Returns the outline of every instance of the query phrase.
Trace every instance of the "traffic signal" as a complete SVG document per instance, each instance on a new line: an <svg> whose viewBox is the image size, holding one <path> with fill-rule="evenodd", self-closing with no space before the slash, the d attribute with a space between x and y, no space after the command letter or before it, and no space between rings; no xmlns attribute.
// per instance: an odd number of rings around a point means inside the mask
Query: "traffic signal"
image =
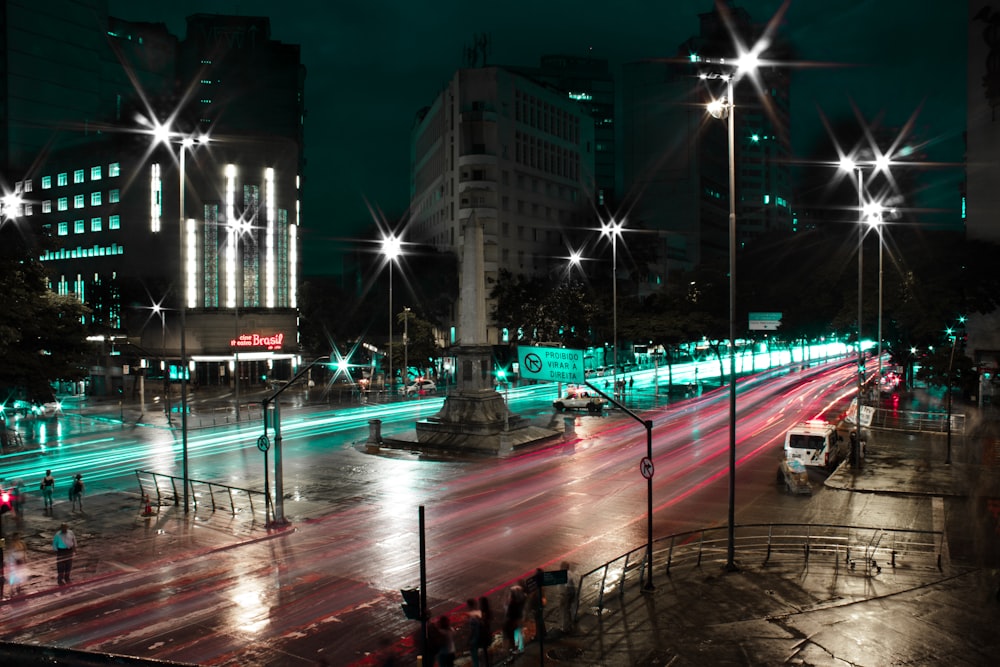
<svg viewBox="0 0 1000 667"><path fill-rule="evenodd" d="M6 513L12 510L12 494L6 490L2 490L0 493L0 514Z"/></svg>
<svg viewBox="0 0 1000 667"><path fill-rule="evenodd" d="M405 617L412 620L419 620L421 617L420 594L419 589L400 589L404 602L401 606L403 610Z"/></svg>

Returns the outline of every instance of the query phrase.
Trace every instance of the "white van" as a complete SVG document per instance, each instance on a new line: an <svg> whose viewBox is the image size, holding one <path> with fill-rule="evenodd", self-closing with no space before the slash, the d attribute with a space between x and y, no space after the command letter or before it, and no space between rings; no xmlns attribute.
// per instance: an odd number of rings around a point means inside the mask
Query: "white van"
<svg viewBox="0 0 1000 667"><path fill-rule="evenodd" d="M819 419L800 422L787 431L784 444L784 457L786 461L799 461L804 465L810 467L820 467L829 469L838 464L844 455L842 444L843 439L838 433L835 425Z"/></svg>

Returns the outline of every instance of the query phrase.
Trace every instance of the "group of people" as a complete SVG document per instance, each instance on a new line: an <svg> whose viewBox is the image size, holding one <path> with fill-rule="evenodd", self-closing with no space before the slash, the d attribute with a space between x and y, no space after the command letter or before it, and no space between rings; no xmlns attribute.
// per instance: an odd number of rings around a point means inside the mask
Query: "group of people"
<svg viewBox="0 0 1000 667"><path fill-rule="evenodd" d="M539 578L532 581L522 580L508 588L505 595L503 614L500 625L503 650L508 656L524 652L526 639L525 627L527 619L537 612L538 619L546 603ZM467 620L468 646L472 667L491 667L490 649L494 642L494 620L488 597L484 597L470 598L466 601L465 616ZM456 660L456 625L448 615L442 615L428 624L428 654L430 658L430 666L452 667ZM576 590L569 575L569 563L563 562L560 567L567 572L567 583L558 586L559 622L561 631L565 634L573 633L573 605L576 595ZM536 634L545 632L543 625L535 628Z"/></svg>
<svg viewBox="0 0 1000 667"><path fill-rule="evenodd" d="M10 595L16 596L23 592L23 586L27 578L28 548L20 532L15 532L0 545L0 599L4 596L5 587L10 586ZM56 555L57 583L62 585L71 583L72 565L77 546L76 536L66 523L62 523L53 538L52 547ZM39 485L43 501L43 510L46 516L53 516L53 498L56 482L51 470L47 470ZM83 512L84 485L81 474L76 474L68 490L68 497L71 502L71 510ZM16 483L15 490L16 505L12 507L19 529L23 524L23 516L24 498L21 483Z"/></svg>

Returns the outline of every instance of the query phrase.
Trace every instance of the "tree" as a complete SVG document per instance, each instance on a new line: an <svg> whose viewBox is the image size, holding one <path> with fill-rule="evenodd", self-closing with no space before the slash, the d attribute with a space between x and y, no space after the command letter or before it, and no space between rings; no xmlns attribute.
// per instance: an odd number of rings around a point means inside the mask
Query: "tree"
<svg viewBox="0 0 1000 667"><path fill-rule="evenodd" d="M47 289L45 272L40 263L31 257L23 239L12 224L5 224L0 230L0 357L4 362L0 367L0 392L6 397L21 395L30 401L40 403L52 400L51 383L58 380L75 381L87 376L85 360L89 351L83 319L89 310L72 295L58 295Z"/></svg>

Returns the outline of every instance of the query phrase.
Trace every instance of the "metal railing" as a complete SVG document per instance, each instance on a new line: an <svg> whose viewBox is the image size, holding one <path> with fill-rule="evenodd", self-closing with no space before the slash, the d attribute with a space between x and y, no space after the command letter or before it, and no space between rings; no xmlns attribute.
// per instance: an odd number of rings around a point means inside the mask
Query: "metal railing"
<svg viewBox="0 0 1000 667"><path fill-rule="evenodd" d="M944 412L919 412L894 410L883 408L876 408L873 415L872 424L873 428L914 432L947 433L948 429L948 414ZM951 433L955 435L964 435L966 431L966 415L952 412L951 417Z"/></svg>
<svg viewBox="0 0 1000 667"><path fill-rule="evenodd" d="M761 566L795 561L804 564L818 558L837 568L867 576L877 575L884 566L896 570L942 572L943 532L826 524L795 524L774 523L736 525L736 549L745 563L757 562ZM577 585L575 618L582 608L591 608L600 613L606 606L609 595L623 597L628 588L639 590L645 587L645 544L624 554L582 575ZM708 563L727 563L728 526L679 533L654 540L652 572L669 578L672 568L685 567L696 568Z"/></svg>
<svg viewBox="0 0 1000 667"><path fill-rule="evenodd" d="M271 500L265 492L208 481L188 479L189 493L195 511L197 511L199 496L208 498L210 509L214 512L227 506L233 516L248 510L252 518L256 521L256 512L263 507L265 524L272 515ZM183 478L151 471L135 470L141 498L149 499L151 505L155 494L155 507L166 505L179 505L183 496ZM254 497L258 498L255 508Z"/></svg>

